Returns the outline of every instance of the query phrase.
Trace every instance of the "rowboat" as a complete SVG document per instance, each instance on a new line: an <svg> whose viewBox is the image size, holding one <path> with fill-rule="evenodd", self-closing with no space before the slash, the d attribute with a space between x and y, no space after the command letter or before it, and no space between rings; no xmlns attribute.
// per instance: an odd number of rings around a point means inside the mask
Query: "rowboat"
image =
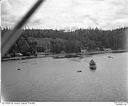
<svg viewBox="0 0 128 106"><path fill-rule="evenodd" d="M91 60L89 64L89 68L92 70L96 70L96 62L95 64L94 60Z"/></svg>

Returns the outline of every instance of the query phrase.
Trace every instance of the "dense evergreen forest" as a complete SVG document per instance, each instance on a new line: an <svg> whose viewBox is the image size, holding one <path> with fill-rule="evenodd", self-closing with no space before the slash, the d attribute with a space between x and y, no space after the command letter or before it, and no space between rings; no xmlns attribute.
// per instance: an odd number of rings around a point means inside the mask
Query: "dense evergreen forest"
<svg viewBox="0 0 128 106"><path fill-rule="evenodd" d="M85 49L89 51L103 50L103 48L109 48L113 50L119 50L126 49L125 44L126 46L126 36L125 32L128 28L121 28L113 30L101 30L97 28L93 29L78 29L74 31L57 30L47 29L22 29L23 32L21 36L16 42L13 46L9 51L10 54L21 53L24 55L27 55L28 53L33 54L36 52L55 53L61 53L62 51L68 53L77 53L81 51L81 50L85 50ZM7 32L11 31L11 29L5 28L1 31L2 33L2 37L6 31Z"/></svg>

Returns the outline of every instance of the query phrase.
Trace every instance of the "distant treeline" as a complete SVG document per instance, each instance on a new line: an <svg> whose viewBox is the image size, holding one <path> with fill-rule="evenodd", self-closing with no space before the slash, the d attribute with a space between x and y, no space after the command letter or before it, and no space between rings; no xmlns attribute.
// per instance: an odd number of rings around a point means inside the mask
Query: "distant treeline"
<svg viewBox="0 0 128 106"><path fill-rule="evenodd" d="M85 50L85 49L89 51L98 50L102 50L105 48L109 48L113 50L126 49L125 44L126 46L126 36L125 32L128 28L121 28L113 30L101 30L97 28L93 29L80 29L73 31L58 30L46 29L24 29L22 34L21 37L20 37L9 51L9 53L13 53L12 54L20 52L21 53L25 55L26 54L29 52L29 53L42 52L49 53L47 52L54 53L61 53L62 51L68 53L76 53L81 51L82 49ZM2 30L2 37L6 31L7 32L11 31L11 29L5 28L3 29Z"/></svg>

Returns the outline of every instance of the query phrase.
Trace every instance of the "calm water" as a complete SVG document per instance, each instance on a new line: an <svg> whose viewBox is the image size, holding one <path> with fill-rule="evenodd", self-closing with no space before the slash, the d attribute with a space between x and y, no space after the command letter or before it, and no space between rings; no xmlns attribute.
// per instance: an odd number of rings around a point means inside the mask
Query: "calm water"
<svg viewBox="0 0 128 106"><path fill-rule="evenodd" d="M103 54L90 56L84 56L80 58L73 58L53 59L52 57L23 60L13 61L8 61L2 62L2 66L1 64L2 70L1 72L2 76L2 92L3 98L4 100L15 101L78 101L98 101L103 101L101 102L107 101L111 102L118 101L128 101L128 89L127 91L128 85L127 79L128 75L128 69L127 65L128 61L128 53L119 53L115 54ZM91 71L88 66L89 61L93 58L94 58L97 64L97 68L96 71ZM113 57L112 58L108 58L109 55ZM78 72L76 71L81 71L82 72Z"/></svg>

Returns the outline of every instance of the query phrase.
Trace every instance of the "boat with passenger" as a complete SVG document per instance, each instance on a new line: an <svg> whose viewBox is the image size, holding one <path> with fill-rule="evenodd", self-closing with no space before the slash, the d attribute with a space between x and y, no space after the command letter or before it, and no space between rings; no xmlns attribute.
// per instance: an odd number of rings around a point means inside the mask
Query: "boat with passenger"
<svg viewBox="0 0 128 106"><path fill-rule="evenodd" d="M96 63L92 58L89 64L89 68L92 70L96 70Z"/></svg>

